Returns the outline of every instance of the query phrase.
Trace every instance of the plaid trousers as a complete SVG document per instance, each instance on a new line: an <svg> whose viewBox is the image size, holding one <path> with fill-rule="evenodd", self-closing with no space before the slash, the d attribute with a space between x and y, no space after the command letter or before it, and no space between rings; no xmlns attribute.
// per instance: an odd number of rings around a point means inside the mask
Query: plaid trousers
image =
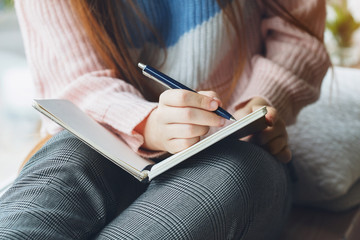
<svg viewBox="0 0 360 240"><path fill-rule="evenodd" d="M258 147L249 143L238 141L222 141L196 155L156 178L148 184L143 184L83 143L65 130L54 137L29 160L11 188L0 199L0 239L136 239L275 239L283 227L291 205L291 185L286 168L265 151Z"/></svg>

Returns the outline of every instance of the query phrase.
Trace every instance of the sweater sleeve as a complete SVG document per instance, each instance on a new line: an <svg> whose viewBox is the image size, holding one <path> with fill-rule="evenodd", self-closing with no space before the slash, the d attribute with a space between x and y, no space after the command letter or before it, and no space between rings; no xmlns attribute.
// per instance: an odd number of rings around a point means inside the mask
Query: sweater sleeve
<svg viewBox="0 0 360 240"><path fill-rule="evenodd" d="M58 98L70 100L94 119L112 131L126 141L131 148L142 156L151 157L159 154L139 149L144 141L143 136L134 131L135 127L148 116L157 104L145 100L137 89L124 81L114 77L112 71L104 67L88 40L78 20L72 13L69 0L20 0L15 2L19 22L23 36L28 62L30 66L35 84L38 98ZM55 133L57 126L49 121L44 121L47 132Z"/></svg>
<svg viewBox="0 0 360 240"><path fill-rule="evenodd" d="M308 0L304 1L300 0L279 0L280 3L297 19L308 27L318 38L311 35L298 29L280 17L272 13L262 5L262 1L258 1L258 5L262 10L263 14L261 22L261 29L264 45L264 49L263 54L259 54L252 57L251 61L252 69L252 73L248 84L237 104L244 102L254 97L258 96L263 98L276 108L287 124L294 123L297 115L303 107L317 100L319 96L322 80L330 65L330 61L324 44L317 39L322 40L325 26L326 10L325 0Z"/></svg>

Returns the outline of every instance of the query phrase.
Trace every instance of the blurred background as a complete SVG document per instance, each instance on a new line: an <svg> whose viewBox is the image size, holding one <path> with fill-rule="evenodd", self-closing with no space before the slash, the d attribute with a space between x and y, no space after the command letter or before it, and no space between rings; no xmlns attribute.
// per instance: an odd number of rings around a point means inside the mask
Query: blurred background
<svg viewBox="0 0 360 240"><path fill-rule="evenodd" d="M360 67L360 0L327 0L327 20L325 36L325 41L334 65L348 67Z"/></svg>
<svg viewBox="0 0 360 240"><path fill-rule="evenodd" d="M25 54L20 32L15 13L12 0L0 0L0 193L7 185L11 183L16 176L19 167L24 158L39 139L38 131L39 127L39 115L31 106L34 90L29 69L26 62ZM342 66L354 68L360 68L360 0L328 0L328 7L327 26L325 34L325 42L333 62L335 66Z"/></svg>
<svg viewBox="0 0 360 240"><path fill-rule="evenodd" d="M31 79L31 75L27 65L22 39L12 1L8 0L0 0L0 194L4 187L11 183L16 176L21 163L39 137L38 133L39 118L38 114L33 110L31 106L34 90Z"/></svg>

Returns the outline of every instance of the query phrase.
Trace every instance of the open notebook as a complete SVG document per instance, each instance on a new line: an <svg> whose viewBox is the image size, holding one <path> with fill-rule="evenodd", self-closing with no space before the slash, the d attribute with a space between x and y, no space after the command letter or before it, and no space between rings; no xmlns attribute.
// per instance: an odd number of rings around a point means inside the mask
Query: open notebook
<svg viewBox="0 0 360 240"><path fill-rule="evenodd" d="M72 133L85 143L141 181L150 181L157 176L192 156L207 148L217 142L227 137L240 138L264 129L266 126L265 116L266 112L266 107L261 108L239 120L223 128L188 148L165 159L157 163L149 159L142 158L129 148L129 146L118 137L83 112L75 105L69 101L58 99L46 99L42 100L34 100L33 107L58 124Z"/></svg>

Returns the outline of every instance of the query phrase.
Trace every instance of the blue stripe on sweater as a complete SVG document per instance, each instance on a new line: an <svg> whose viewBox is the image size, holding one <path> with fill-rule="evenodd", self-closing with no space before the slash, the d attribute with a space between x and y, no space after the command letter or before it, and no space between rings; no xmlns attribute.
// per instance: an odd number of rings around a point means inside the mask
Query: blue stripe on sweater
<svg viewBox="0 0 360 240"><path fill-rule="evenodd" d="M137 0L138 5L141 10L143 10L148 19L160 34L164 41L166 47L170 47L176 43L182 35L211 18L221 10L215 0ZM144 31L146 41L155 42L155 38L151 36L150 31Z"/></svg>

